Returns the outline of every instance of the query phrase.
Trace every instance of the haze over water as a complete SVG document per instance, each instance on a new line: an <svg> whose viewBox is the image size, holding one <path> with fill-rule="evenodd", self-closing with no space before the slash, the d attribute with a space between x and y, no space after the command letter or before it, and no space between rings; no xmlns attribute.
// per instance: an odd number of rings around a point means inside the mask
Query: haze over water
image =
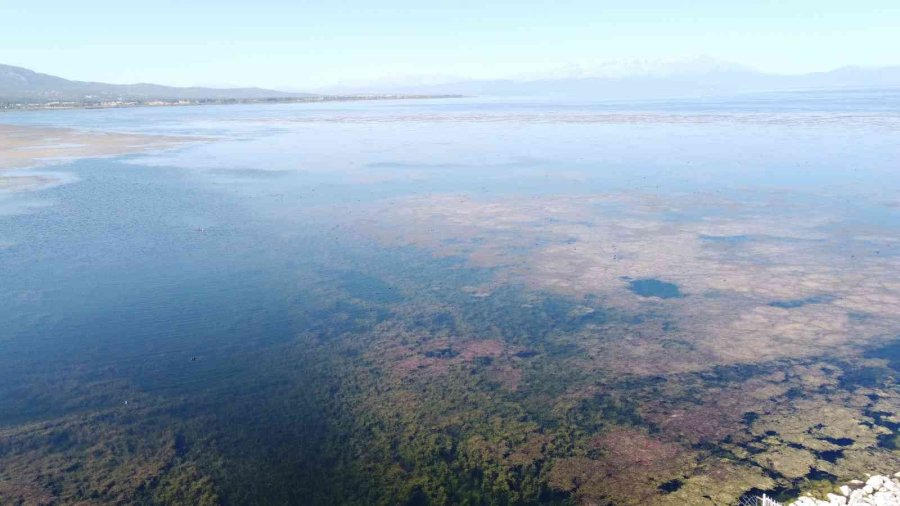
<svg viewBox="0 0 900 506"><path fill-rule="evenodd" d="M787 497L831 481L900 469L898 454L900 267L900 100L896 93L810 92L696 101L573 103L558 101L461 99L21 112L3 113L0 123L203 138L185 146L145 153L65 161L24 171L57 179L41 190L0 194L0 421L5 441L1 497L150 501L173 496L238 503L489 503L734 504L744 494L767 490Z"/></svg>

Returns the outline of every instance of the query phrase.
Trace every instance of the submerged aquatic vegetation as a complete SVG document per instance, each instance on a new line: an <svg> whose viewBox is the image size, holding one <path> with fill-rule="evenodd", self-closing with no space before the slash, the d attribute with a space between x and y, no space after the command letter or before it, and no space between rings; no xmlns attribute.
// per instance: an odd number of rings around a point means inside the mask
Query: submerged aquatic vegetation
<svg viewBox="0 0 900 506"><path fill-rule="evenodd" d="M160 182L143 171L113 180L101 198L77 200L78 192L52 194L65 203L111 202L82 215L39 216L22 220L46 244L59 237L82 244L83 252L60 246L56 262L70 261L70 271L49 266L43 289L31 289L36 272L11 254L0 259L25 273L3 281L17 286L8 316L19 328L53 330L15 344L22 349L0 369L0 503L81 502L196 504L468 504L729 505L764 493L784 501L805 492L820 493L843 479L900 469L896 330L900 322L895 231L878 228L854 235L842 228L845 199L819 195L780 205L781 193L726 190L700 194L678 191L613 190L617 185L579 183L550 195L546 180L513 196L475 189L464 194L417 192L391 185L345 188L325 176L277 176L215 170L208 189L185 192L188 176L173 169ZM84 280L84 289L55 298L58 280ZM88 180L120 173L104 165L83 167ZM89 268L111 248L120 253L96 270ZM143 221L118 211L139 205ZM148 235L128 235L139 227L153 227ZM125 236L109 242L110 229ZM344 117L326 120L341 127Z"/></svg>
<svg viewBox="0 0 900 506"><path fill-rule="evenodd" d="M341 304L343 286L318 285L303 313L314 316L307 329L291 340L254 353L252 368L187 392L190 397L138 399L93 418L68 418L66 424L136 453L134 463L116 453L116 465L133 477L105 490L100 484L85 486L79 476L97 479L104 468L79 459L87 446L48 428L27 437L43 439L28 444L23 433L9 433L0 463L19 478L49 457L60 462L58 470L46 469L47 482L24 480L28 487L3 491L3 497L114 497L127 501L163 498L172 503L206 502L251 503L296 502L363 504L559 503L640 504L728 504L753 490L789 493L822 488L815 480L843 479L863 469L893 468L900 463L891 446L885 415L900 398L887 393L894 388L887 377L878 384L846 383L837 368L826 359L722 366L699 372L621 375L589 367L588 342L610 340L633 319L598 307L604 319L583 321L582 303L548 294L498 291L474 304L467 295L415 300L377 298L355 309ZM143 451L133 443L147 440L147 430L159 430L158 444ZM496 327L495 312L502 310L509 327ZM422 324L442 314L432 334ZM13 450L48 447L55 453ZM369 323L349 326L345 322L360 318ZM447 332L446 321L453 321L454 332Z"/></svg>

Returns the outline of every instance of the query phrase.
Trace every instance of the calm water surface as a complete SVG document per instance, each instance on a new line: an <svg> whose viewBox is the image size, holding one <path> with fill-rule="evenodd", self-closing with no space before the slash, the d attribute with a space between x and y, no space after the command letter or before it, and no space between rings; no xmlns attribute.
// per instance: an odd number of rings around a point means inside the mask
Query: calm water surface
<svg viewBox="0 0 900 506"><path fill-rule="evenodd" d="M64 183L38 192L0 195L0 425L14 432L29 422L76 423L98 413L120 414L127 404L180 405L171 427L217 413L233 427L260 430L255 447L268 447L260 461L275 462L284 451L299 459L294 471L272 471L269 487L242 486L238 492L219 482L264 480L240 465L214 469L201 456L223 446L183 428L186 448L166 470L198 461L196 472L216 479L220 500L261 503L277 488L276 502L289 502L315 486L296 478L326 471L351 473L353 458L310 468L288 416L256 398L354 421L321 429L323 441L367 416L369 429L378 417L328 404L368 389L402 390L421 377L465 384L434 371L470 366L516 412L492 415L527 425L528 442L558 461L551 472L529 469L546 485L521 501L587 501L602 492L622 504L660 501L690 489L690 464L650 469L666 483L646 480L653 497L623 499L627 485L613 479L580 488L557 485L571 455L590 460L600 474L604 452L613 451L602 435L626 429L661 440L699 463L725 438L765 449L741 420L745 408L736 407L735 424L696 440L669 437L658 413L681 408L681 390L645 396L628 416L617 414L606 397L570 416L572 445L600 445L568 454L538 441L563 425L552 416L552 397L594 398L572 386L598 382L614 392L621 378L669 377L707 393L703 364L756 364L677 333L701 332L687 321L725 310L714 300L738 300L762 311L806 311L844 301L839 325L819 336L783 338L784 355L760 353L758 366L766 373L814 364L816 354L801 349L819 345L868 353L900 331L889 309L865 310L864 293L780 293L747 289L741 276L777 276L761 269L789 260L817 268L816 280L858 267L858 280L882 276L882 300L893 301L900 230L900 102L896 94L830 93L751 96L718 100L591 104L479 99L3 113L1 123L208 137L207 141L168 151L60 163L43 170L66 176ZM590 365L617 348L603 348L607 336L651 335L670 334L669 353L685 353L670 371L623 352L617 365ZM341 371L367 371L380 381L346 373L325 397L306 398L291 389L305 385L303 350L316 348L316 360L339 355ZM436 488L390 488L408 478L395 478L330 495L319 489L315 502L438 499ZM462 407L436 408L423 385L406 426L431 423L458 453L476 421L457 426L432 413L464 413ZM751 452L730 449L734 465L754 476L735 490L802 488L806 472L779 468L766 476ZM680 269L662 258L663 253L728 260L730 267L705 274L730 278L714 286L699 270ZM55 452L77 462L79 449L48 437L31 453L4 449L7 462L36 462ZM401 475L440 482L429 465L372 456L371 461L396 460ZM637 244L606 253L619 232L589 232L627 221ZM225 399L272 411L270 419L245 419L222 407ZM876 372L865 393L886 398L897 395L889 375ZM633 262L621 278L600 276L602 262ZM703 332L727 337L745 327L711 324ZM77 498L62 473L54 478L60 497ZM628 278L667 281L630 287L643 298L629 299ZM719 388L738 388L763 376L756 372ZM465 475L479 491L484 482L452 465L445 473ZM677 235L687 229L699 239L691 251ZM794 400L772 393L770 413ZM565 366L552 388L547 377L555 363ZM855 334L853 315L874 323ZM834 479L844 469L814 462ZM640 264L638 250L660 258ZM410 428L411 439L425 442L423 434ZM827 435L866 440L867 434ZM820 452L830 448L793 442ZM834 379L846 364L834 362ZM801 266L778 271L789 277ZM391 445L373 435L372 445Z"/></svg>

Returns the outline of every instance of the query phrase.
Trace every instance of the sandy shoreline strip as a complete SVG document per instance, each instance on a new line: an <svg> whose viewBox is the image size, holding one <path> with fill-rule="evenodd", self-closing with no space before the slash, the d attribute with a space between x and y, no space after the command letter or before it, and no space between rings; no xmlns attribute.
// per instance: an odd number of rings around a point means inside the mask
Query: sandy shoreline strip
<svg viewBox="0 0 900 506"><path fill-rule="evenodd" d="M0 125L0 190L23 190L51 183L47 177L32 175L15 175L10 169L33 168L81 158L114 156L175 147L190 142L205 140L199 137L185 137L89 131L64 128L34 126Z"/></svg>

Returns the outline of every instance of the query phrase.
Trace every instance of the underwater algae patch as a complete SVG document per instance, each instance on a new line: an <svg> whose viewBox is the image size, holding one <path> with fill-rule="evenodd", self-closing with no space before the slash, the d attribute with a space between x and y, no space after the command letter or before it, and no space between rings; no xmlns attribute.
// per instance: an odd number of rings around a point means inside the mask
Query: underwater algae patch
<svg viewBox="0 0 900 506"><path fill-rule="evenodd" d="M892 445L893 432L871 415L871 396L880 396L885 403L896 397L890 349L861 353L900 325L900 286L890 273L898 267L898 257L860 253L851 260L840 255L840 245L858 251L856 241L870 242L872 237L831 236L825 223L842 219L820 208L793 215L751 203L722 202L730 211L673 223L663 216L670 206L689 216L689 201L627 193L573 198L548 197L475 199L463 195L416 197L385 211L389 221L365 224L386 244L412 245L441 257L467 258L471 266L490 270L494 287L476 302L490 306L503 286L520 286L543 293L563 295L606 316L581 326L566 326L560 321L538 341L570 350L560 355L535 353L517 367L522 369L516 397L546 432L562 425L561 418L592 434L638 426L659 440L681 446L693 462L688 471L661 472L645 504L731 504L750 490L775 491L785 497L833 478L852 479L855 474L894 468L898 457L883 447ZM578 503L615 503L599 477L587 478L578 468L603 470L610 484L624 478L600 464L584 438L564 454L546 454L558 487ZM590 398L600 390L631 399L640 417L604 416L601 408L587 417L572 399ZM605 220L597 204L620 206L615 219ZM505 336L533 351L535 341L523 342L507 332ZM540 394L556 381L553 395ZM514 322L519 311L505 318Z"/></svg>
<svg viewBox="0 0 900 506"><path fill-rule="evenodd" d="M176 429L184 425L159 407L136 407L102 411L4 429L0 433L0 502L12 504L127 504L150 503L213 505L221 503L218 491L210 476L203 473L186 453L185 436Z"/></svg>
<svg viewBox="0 0 900 506"><path fill-rule="evenodd" d="M591 295L602 299L606 308L639 312L643 309L669 313L676 325L663 333L668 342L690 343L680 349L646 352L667 355L673 371L699 366L814 356L826 348L840 354L877 339L900 325L900 285L893 273L900 269L900 256L878 253L891 250L895 238L888 229L878 236L848 234L839 226L845 218L823 202L792 203L786 210L770 204L772 196L764 192L745 195L741 202L707 194L700 202L689 194L651 195L627 191L589 195L478 198L464 194L441 194L395 199L371 206L378 210L358 226L385 244L416 246L440 257L466 258L470 266L492 269L495 287L510 284L576 297ZM634 352L633 347L621 348L615 355L624 357ZM673 222L672 212L683 218ZM638 359L627 366L640 367ZM740 240L709 240L720 237Z"/></svg>
<svg viewBox="0 0 900 506"><path fill-rule="evenodd" d="M106 423L115 428L102 443L113 445L121 470L135 480L122 480L97 502L114 502L115 498L168 498L170 504L189 504L203 497L228 503L288 502L301 498L312 504L458 504L462 503L655 505L682 504L731 504L750 490L802 490L825 473L842 478L863 469L900 465L890 450L878 447L879 436L890 432L872 412L897 411L892 383L849 390L840 387L841 367L822 360L735 364L677 373L627 374L602 367L588 368L590 343L616 340L614 331L664 329L660 322L604 309L601 299L569 298L549 293L500 289L485 298L473 298L456 286L415 299L366 298L366 311L385 314L382 320L350 330L328 326L328 318L343 319L336 303L346 297L346 286L322 284L310 294L315 323L294 339L252 355L253 372L227 379L228 397L193 395L187 404L163 400L125 420L115 410L79 421L102 435ZM37 490L57 500L81 486L80 472L62 472L81 461L84 447L50 435L35 448L54 440L60 453L3 453L3 459L60 463ZM536 327L500 328L493 311L504 311L509 322L538 318ZM405 294L419 284L395 275L390 284ZM446 325L422 326L438 313L455 322L451 333ZM442 277L441 271L424 263L413 270ZM605 317L582 321L587 306ZM19 478L35 469L9 465ZM102 476L105 466L85 467L91 476ZM820 456L838 449L843 455L831 462ZM134 446L129 439L141 437L145 445Z"/></svg>
<svg viewBox="0 0 900 506"><path fill-rule="evenodd" d="M528 353L523 361L514 345L488 361L465 361L458 358L475 341L453 337L430 340L420 332L415 340L406 339L403 351L433 360L432 364L407 368L387 386L381 382L380 397L360 413L380 412L401 425L390 431L410 435L411 440L389 438L388 446L415 447L427 453L418 438L430 438L424 426L458 444L441 444L443 458L456 465L463 447L478 442L477 480L469 485L484 488L489 477L518 476L512 483L522 484L522 457L542 488L525 490L506 483L497 490L470 497L516 497L528 504L553 492L571 502L589 504L731 504L750 490L793 492L810 489L825 476L847 476L860 466L891 467L893 458L876 449L878 429L870 429L859 398L871 402L866 394L840 390L838 368L825 362L781 362L754 366L728 366L711 371L621 380L599 369L583 375L579 348L562 355ZM515 391L504 390L488 380L490 368L502 365L519 371L521 378ZM546 334L544 342L591 340L584 328L570 329L559 323L559 331ZM421 476L422 465L433 460L406 456L403 467L412 475ZM393 362L375 346L366 356L370 363ZM520 431L529 437L525 447L518 446ZM841 457L829 462L828 452L842 451ZM462 328L471 315L458 314ZM834 396L820 395L822 388L834 390ZM841 437L854 439L850 445Z"/></svg>
<svg viewBox="0 0 900 506"><path fill-rule="evenodd" d="M98 503L133 497L167 497L171 504L191 504L194 482L202 496L228 503L287 503L301 499L310 504L504 504L731 505L749 491L800 491L831 475L840 479L898 466L897 453L881 444L890 433L898 398L892 374L852 387L841 380L857 367L888 368L888 357L871 357L859 350L834 359L848 328L872 333L891 324L889 313L860 323L836 317L842 299L787 308L768 306L772 300L795 300L794 287L731 285L732 291L702 285L676 268L666 275L649 272L649 263L633 259L628 266L610 268L609 285L599 284L593 258L584 261L586 294L540 278L519 277L524 271L464 266L422 256L383 265L371 263L365 272L340 271L310 288L300 312L304 324L293 339L245 358L253 367L228 381L227 397L194 395L169 425L173 432L137 425L132 432L110 438L124 453L116 454L123 471L141 479L117 481L123 491L99 496ZM645 298L632 292L621 276L636 270L649 279L671 279L690 287L685 298ZM72 454L33 493L58 498L78 488L82 475L60 471L79 462L83 446L72 446ZM129 439L157 433L135 451L143 458L128 458ZM23 459L46 464L60 457L48 454L21 454ZM800 290L821 290L822 279L802 278L813 284ZM794 353L821 337L822 347ZM218 415L213 421L200 415L207 407ZM9 466L21 472L14 482L35 469ZM165 420L158 412L146 412L148 419ZM473 296L470 286L491 287ZM128 427L128 423L113 417L109 423ZM623 259L634 253L618 246Z"/></svg>

